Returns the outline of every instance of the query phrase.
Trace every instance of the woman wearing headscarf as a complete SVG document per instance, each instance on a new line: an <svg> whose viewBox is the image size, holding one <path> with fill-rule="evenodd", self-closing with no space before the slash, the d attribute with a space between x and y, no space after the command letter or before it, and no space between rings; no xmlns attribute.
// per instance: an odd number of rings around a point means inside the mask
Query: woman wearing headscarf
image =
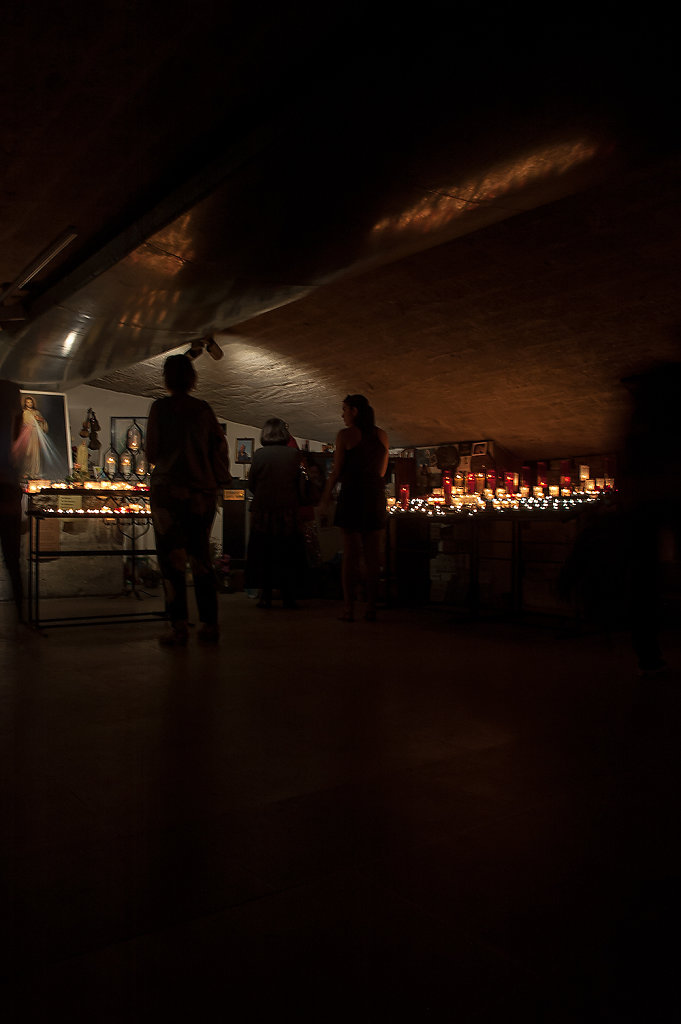
<svg viewBox="0 0 681 1024"><path fill-rule="evenodd" d="M295 598L304 550L299 513L301 498L300 485L301 457L297 447L290 444L291 437L286 423L279 418L269 418L263 426L260 439L262 447L255 452L248 476L248 486L253 495L247 560L247 587L261 589L258 607L270 609L274 590L278 588L284 608L296 608Z"/></svg>

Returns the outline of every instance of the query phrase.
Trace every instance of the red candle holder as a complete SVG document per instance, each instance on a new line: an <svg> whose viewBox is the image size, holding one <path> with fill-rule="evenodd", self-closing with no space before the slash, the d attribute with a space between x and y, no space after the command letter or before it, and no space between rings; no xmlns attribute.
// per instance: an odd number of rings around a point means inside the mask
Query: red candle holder
<svg viewBox="0 0 681 1024"><path fill-rule="evenodd" d="M410 500L410 485L402 485L400 488L400 502L403 509L408 509Z"/></svg>

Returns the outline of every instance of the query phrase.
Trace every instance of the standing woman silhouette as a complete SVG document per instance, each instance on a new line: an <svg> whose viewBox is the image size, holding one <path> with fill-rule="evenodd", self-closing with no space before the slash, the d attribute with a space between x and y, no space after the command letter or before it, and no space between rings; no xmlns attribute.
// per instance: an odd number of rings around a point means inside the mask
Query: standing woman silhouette
<svg viewBox="0 0 681 1024"><path fill-rule="evenodd" d="M196 371L188 355L170 355L164 362L163 377L169 395L158 399L151 405L147 427L146 449L148 460L154 464L150 487L151 508L159 567L163 576L167 614L172 630L158 640L164 647L185 646L189 637L186 568L189 562L194 584L194 594L202 626L196 634L200 644L214 644L219 642L218 608L215 578L211 561L210 536L220 490L231 482L228 448L224 433L210 404L189 394L196 384Z"/></svg>
<svg viewBox="0 0 681 1024"><path fill-rule="evenodd" d="M387 433L375 425L374 410L362 394L347 395L342 405L342 416L345 427L337 434L333 467L325 486L320 505L321 519L328 519L328 510L333 488L339 481L341 486L334 522L343 532L343 548L342 581L344 598L343 621L353 621L357 585L360 580L362 559L364 561L367 604L365 618L369 621L375 620L378 592L381 534L386 522L386 504L384 480L389 458Z"/></svg>

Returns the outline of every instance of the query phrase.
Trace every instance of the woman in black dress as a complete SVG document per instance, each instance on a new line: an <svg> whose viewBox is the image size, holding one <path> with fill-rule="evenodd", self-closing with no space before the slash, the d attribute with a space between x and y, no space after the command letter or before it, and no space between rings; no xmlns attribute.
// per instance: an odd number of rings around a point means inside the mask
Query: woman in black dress
<svg viewBox="0 0 681 1024"><path fill-rule="evenodd" d="M355 394L346 396L342 406L342 416L345 427L337 434L333 467L320 503L321 517L328 517L328 507L333 489L338 481L341 485L334 522L343 532L344 552L342 574L344 609L341 618L345 621L353 621L356 590L359 581L362 558L365 566L367 607L365 617L369 621L375 620L380 566L380 541L386 518L386 506L384 478L388 465L388 438L386 432L375 425L373 410L365 396Z"/></svg>

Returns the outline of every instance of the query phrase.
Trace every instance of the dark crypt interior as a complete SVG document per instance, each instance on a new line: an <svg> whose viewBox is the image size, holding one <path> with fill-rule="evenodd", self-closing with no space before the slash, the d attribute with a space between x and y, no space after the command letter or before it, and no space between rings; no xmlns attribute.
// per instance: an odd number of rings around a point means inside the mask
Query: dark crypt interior
<svg viewBox="0 0 681 1024"><path fill-rule="evenodd" d="M643 455L652 507L669 506L658 626L666 668L655 677L638 673L619 585L633 550L614 543L607 516L595 540L579 606L506 607L428 599L412 576L386 589L377 622L339 623L336 594L307 594L297 612L259 613L243 589L220 594L221 646L163 651L148 620L13 633L10 600L1 603L3 1018L29 1022L59 1015L95 1022L178 1019L389 1021L667 1022L677 1002L679 703L678 441L673 370L681 360L678 60L668 6L577 5L561 13L437 4L416 8L194 4L76 3L12 5L3 14L0 216L0 376L34 391L62 393L83 385L128 395L159 397L164 355L212 336L224 357L197 359L198 394L226 420L252 425L278 414L302 437L333 440L346 393L366 394L395 451L488 438L522 464L618 461L631 415L631 377L659 373L659 429Z"/></svg>

